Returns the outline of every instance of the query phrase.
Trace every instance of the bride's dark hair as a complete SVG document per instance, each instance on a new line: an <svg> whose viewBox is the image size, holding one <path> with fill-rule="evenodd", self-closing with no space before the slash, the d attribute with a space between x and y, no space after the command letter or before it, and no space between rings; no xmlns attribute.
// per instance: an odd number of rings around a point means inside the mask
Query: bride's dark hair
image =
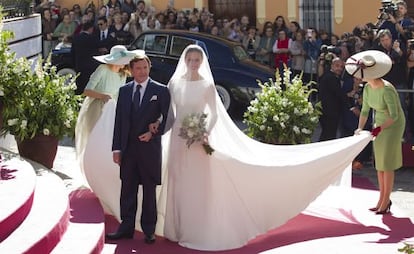
<svg viewBox="0 0 414 254"><path fill-rule="evenodd" d="M185 53L185 58L187 57L189 53L194 52L199 53L203 59L203 51L200 47L196 47L194 44L194 47L191 47L191 45L189 45Z"/></svg>

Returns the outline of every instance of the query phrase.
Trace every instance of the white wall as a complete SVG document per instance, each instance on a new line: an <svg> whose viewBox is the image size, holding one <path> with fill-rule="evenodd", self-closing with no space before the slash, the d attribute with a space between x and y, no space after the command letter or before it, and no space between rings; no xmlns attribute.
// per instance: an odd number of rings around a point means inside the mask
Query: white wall
<svg viewBox="0 0 414 254"><path fill-rule="evenodd" d="M26 57L30 59L34 59L38 55L42 53L41 20L40 14L33 14L29 16L16 18L7 20L3 20L3 30L13 31L14 35L14 39L9 42L9 46L12 51L16 52L16 57Z"/></svg>

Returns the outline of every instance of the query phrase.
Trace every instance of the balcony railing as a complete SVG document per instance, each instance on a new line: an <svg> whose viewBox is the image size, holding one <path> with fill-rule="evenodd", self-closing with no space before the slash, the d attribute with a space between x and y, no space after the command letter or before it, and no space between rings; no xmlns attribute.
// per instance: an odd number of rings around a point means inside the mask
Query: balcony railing
<svg viewBox="0 0 414 254"><path fill-rule="evenodd" d="M33 13L34 1L32 0L0 0L0 6L2 6L2 10L3 20L11 19L14 18L27 16Z"/></svg>

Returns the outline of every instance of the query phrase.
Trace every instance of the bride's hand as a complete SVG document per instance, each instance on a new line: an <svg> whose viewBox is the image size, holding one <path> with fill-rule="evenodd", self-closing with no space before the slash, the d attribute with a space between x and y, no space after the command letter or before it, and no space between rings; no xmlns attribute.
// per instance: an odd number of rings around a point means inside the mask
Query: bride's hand
<svg viewBox="0 0 414 254"><path fill-rule="evenodd" d="M204 133L203 142L206 144L208 144L208 133Z"/></svg>
<svg viewBox="0 0 414 254"><path fill-rule="evenodd" d="M156 134L158 131L159 124L160 124L158 120L153 123L149 124L149 131L154 134Z"/></svg>

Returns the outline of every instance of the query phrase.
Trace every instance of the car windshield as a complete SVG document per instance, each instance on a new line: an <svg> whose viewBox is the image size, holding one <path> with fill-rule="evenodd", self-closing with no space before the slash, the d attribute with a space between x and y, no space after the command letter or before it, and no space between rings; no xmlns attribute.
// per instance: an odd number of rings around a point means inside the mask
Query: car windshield
<svg viewBox="0 0 414 254"><path fill-rule="evenodd" d="M250 58L248 54L245 49L241 46L238 45L234 47L233 50L235 57L239 60L243 60L248 59Z"/></svg>

